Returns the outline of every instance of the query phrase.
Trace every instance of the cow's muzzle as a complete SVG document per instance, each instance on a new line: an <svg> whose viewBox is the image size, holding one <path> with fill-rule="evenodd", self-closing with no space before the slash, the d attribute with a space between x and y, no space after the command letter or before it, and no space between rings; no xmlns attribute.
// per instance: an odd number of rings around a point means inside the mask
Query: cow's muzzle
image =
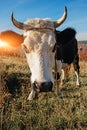
<svg viewBox="0 0 87 130"><path fill-rule="evenodd" d="M32 85L33 89L37 92L48 92L52 91L53 85L53 83L51 81L47 82L40 83L40 84L35 81Z"/></svg>

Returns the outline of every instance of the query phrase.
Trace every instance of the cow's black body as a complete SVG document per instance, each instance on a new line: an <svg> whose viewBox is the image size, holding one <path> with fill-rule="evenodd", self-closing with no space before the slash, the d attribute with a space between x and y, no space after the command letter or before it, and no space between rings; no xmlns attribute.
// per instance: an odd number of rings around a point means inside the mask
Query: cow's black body
<svg viewBox="0 0 87 130"><path fill-rule="evenodd" d="M57 46L56 49L55 58L58 60L62 60L62 62L70 64L72 63L74 59L78 52L77 41L74 37L72 40L65 45L61 45L63 44ZM57 44L58 44L58 43L57 42Z"/></svg>
<svg viewBox="0 0 87 130"><path fill-rule="evenodd" d="M62 62L66 63L71 64L78 53L78 50L77 41L75 37L76 31L75 30L71 28L69 28L65 29L66 30L59 32L60 31L56 31L56 49L55 47L56 51L55 54L55 58L58 60L62 60Z"/></svg>
<svg viewBox="0 0 87 130"><path fill-rule="evenodd" d="M66 28L65 30L61 31L61 32L56 30L55 32L56 38L56 43L54 48L55 54L55 59L57 60L61 60L63 64L64 63L69 64L69 66L72 62L75 70L76 71L79 73L79 67L80 69L79 65L79 61L78 48L77 39L75 38L76 32L74 29L70 28Z"/></svg>

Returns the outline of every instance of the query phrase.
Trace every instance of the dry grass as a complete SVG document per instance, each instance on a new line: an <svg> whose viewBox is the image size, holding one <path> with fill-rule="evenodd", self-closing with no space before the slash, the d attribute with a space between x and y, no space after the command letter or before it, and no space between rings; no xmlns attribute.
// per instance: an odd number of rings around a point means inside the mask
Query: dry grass
<svg viewBox="0 0 87 130"><path fill-rule="evenodd" d="M0 110L0 118L1 129L4 130L87 130L87 68L87 62L84 61L80 62L81 71L80 76L81 84L80 88L75 85L75 76L73 72L73 68L71 69L70 74L65 83L61 91L62 91L62 98L57 97L55 94L56 86L54 86L54 92L44 93L40 93L37 98L36 100L30 102L26 100L30 91L30 87L29 82L30 75L28 66L26 62L26 59L22 58L14 57L9 57L3 56L5 57L0 57L0 59L4 59L0 62L1 67L0 72L2 78L0 82L1 83L0 92L1 109ZM5 79L12 73L16 74L21 84L21 92L17 93L13 96L6 92L6 81Z"/></svg>

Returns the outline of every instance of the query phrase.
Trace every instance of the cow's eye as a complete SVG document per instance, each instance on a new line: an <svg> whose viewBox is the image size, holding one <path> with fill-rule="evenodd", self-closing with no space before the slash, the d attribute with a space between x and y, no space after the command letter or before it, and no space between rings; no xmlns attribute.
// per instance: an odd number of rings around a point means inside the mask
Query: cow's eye
<svg viewBox="0 0 87 130"><path fill-rule="evenodd" d="M23 48L26 53L29 53L30 52L26 45L23 45Z"/></svg>

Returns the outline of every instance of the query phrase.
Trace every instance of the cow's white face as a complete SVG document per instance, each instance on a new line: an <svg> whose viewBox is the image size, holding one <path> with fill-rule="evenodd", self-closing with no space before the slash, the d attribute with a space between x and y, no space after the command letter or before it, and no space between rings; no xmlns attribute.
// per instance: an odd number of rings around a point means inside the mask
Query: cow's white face
<svg viewBox="0 0 87 130"><path fill-rule="evenodd" d="M36 82L39 85L45 82L52 82L53 84L52 68L53 64L53 60L54 56L52 51L56 41L55 42L54 27L53 21L52 23L51 21L47 19L41 20L43 19L33 19L35 20L30 20L25 24L29 25L27 24L34 26L34 27L43 28L47 28L49 27L53 30L46 29L32 30L24 31L24 35L25 39L24 38L23 48L24 48L27 59L28 64L30 68L31 74L31 80L32 84Z"/></svg>
<svg viewBox="0 0 87 130"><path fill-rule="evenodd" d="M67 16L67 9L66 6L62 17L59 19L55 21L52 21L48 19L40 19L38 18L34 19L30 19L28 20L24 23L18 22L13 16L13 12L12 15L12 21L15 26L20 29L24 30L24 40L23 45L27 59L31 72L31 81L33 85L33 90L35 89L39 91L51 91L52 89L53 84L52 69L53 55L52 51L56 41L55 38L54 32L55 28L61 25L65 20ZM31 95L35 95L33 94L31 93Z"/></svg>

